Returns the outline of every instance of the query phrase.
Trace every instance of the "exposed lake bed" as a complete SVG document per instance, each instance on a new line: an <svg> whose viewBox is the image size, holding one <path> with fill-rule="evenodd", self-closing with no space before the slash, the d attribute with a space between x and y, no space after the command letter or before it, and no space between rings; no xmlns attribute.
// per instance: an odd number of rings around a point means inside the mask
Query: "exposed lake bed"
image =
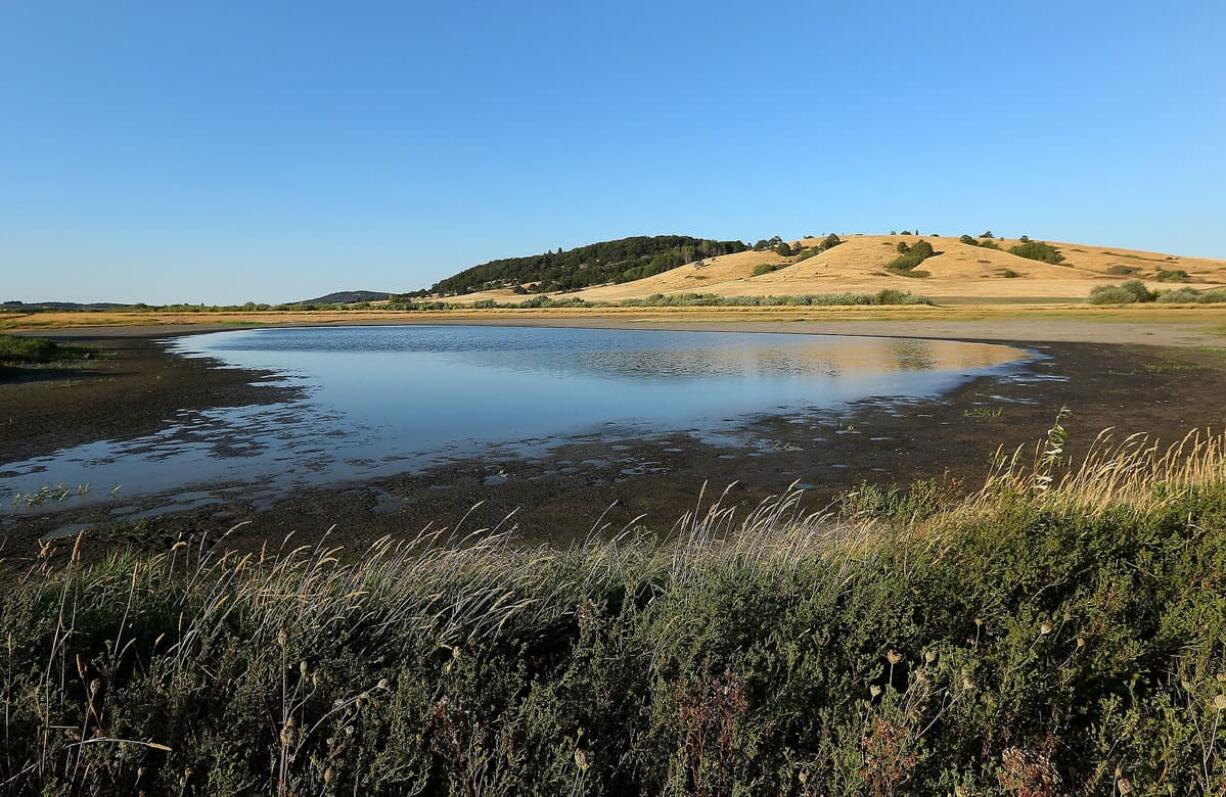
<svg viewBox="0 0 1226 797"><path fill-rule="evenodd" d="M517 401L505 382L495 392L498 417L475 417L484 398L455 412L456 425L471 432L466 443L428 457L389 456L411 437L446 425L399 393L390 416L364 406L365 432L355 434L352 408L331 400L307 367L268 375L269 357L282 361L311 336L268 330L228 335L237 353L210 351L209 335L174 343L183 354L161 354L178 365L208 363L208 374L260 380L267 395L219 414L236 426L205 441L191 439L214 408L189 410L198 428L173 417L156 432L110 438L94 463L142 461L146 486L151 472L168 474L166 489L142 488L130 470L112 496L108 482L91 477L89 493L4 514L4 532L14 542L89 529L91 537L157 548L182 533L223 531L235 523L250 521L237 536L253 545L294 532L309 540L332 528L336 541L357 544L385 533L413 533L428 523L452 525L479 501L468 527L491 525L513 510L524 536L558 540L601 519L617 527L644 513L654 528L666 530L704 488L715 493L736 482L728 500L748 504L800 482L816 505L863 481L902 484L916 478L977 476L994 447L1034 441L1062 405L1075 409L1074 429L1145 428L1168 436L1191 425L1216 423L1215 410L1185 399L1167 411L1161 393L1173 378L1206 384L1183 395L1221 395L1221 376L1211 369L1147 374L1145 364L1163 356L1160 352L1110 346L1111 368L1103 369L1104 347L1062 343L1038 348L1041 358L1005 347L875 338L820 339L803 335L715 335L644 332L612 358L609 340L564 333L564 346L584 367L559 362L556 331L535 331L535 344L505 347L503 331L468 329L466 343L446 344L443 358L460 359L464 373L498 373L539 384L552 370L581 393L546 400L530 392ZM844 391L829 401L814 400L813 374L848 382L856 362L881 365L860 370L859 391ZM358 394L383 396L405 387L395 380L362 384ZM432 334L454 342L457 327L407 332L415 341ZM423 347L436 375L448 371L436 344ZM559 419L559 412L576 401L597 412ZM333 352L341 369L353 368L354 351ZM387 422L404 414L417 420L391 432ZM182 477L184 455L202 478ZM625 412L609 421L611 396ZM439 396L438 407L474 388ZM403 357L403 339L393 347L384 357ZM719 396L700 395L711 383L723 387ZM24 475L23 492L39 477L32 470ZM49 470L50 484L72 485ZM60 402L77 388L55 391ZM837 363L835 352L856 352ZM455 428L441 429L455 443ZM332 389L349 378L343 370ZM888 383L900 375L912 383ZM634 394L651 400L636 406Z"/></svg>

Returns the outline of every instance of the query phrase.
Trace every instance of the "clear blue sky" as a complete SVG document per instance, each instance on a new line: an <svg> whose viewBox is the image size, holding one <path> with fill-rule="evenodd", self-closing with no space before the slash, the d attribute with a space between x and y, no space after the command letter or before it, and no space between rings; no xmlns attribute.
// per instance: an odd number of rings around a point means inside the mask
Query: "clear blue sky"
<svg viewBox="0 0 1226 797"><path fill-rule="evenodd" d="M679 233L726 239L915 228L946 234L996 232L1226 257L1226 2L943 2L939 3L499 2L71 2L12 0L0 4L0 300L288 301L338 289L410 290L483 260L635 234Z"/></svg>

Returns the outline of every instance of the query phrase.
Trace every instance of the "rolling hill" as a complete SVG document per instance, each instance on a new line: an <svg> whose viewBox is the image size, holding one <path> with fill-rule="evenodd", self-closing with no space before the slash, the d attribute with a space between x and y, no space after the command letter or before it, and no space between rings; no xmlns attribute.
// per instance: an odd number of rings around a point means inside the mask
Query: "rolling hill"
<svg viewBox="0 0 1226 797"><path fill-rule="evenodd" d="M352 291L339 291L327 294L323 296L294 303L299 304L321 305L332 304L348 304L362 302L372 302L385 300L392 296L392 292L384 292L360 290Z"/></svg>
<svg viewBox="0 0 1226 797"><path fill-rule="evenodd" d="M940 299L978 301L1070 300L1085 299L1092 288L1138 278L1154 290L1186 286L1199 289L1226 286L1226 261L1077 243L1048 242L1059 251L1060 263L1049 263L1020 256L1008 251L1024 242L1018 239L974 239L969 243L950 236L888 235L844 235L842 243L824 251L815 251L821 239L807 238L789 242L800 253L785 257L772 250L742 250L690 262L633 280L594 282L578 290L550 294L578 297L586 301L615 301L658 294L703 293L738 296L857 292L874 292L884 288L898 288ZM913 246L921 239L930 243L936 252L907 274L889 270L889 264L899 257L898 244ZM490 299L511 303L529 298L507 287L494 287L455 295L452 301L464 302Z"/></svg>

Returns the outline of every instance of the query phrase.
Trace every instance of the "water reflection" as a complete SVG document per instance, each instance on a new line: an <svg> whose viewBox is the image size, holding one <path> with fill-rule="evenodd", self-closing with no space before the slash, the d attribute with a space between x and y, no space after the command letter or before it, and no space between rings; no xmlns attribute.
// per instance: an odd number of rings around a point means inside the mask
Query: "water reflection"
<svg viewBox="0 0 1226 797"><path fill-rule="evenodd" d="M490 450L533 455L575 435L597 433L609 438L683 430L714 436L755 415L831 408L869 397L917 397L937 395L969 377L1017 360L1023 353L1005 346L905 339L767 334L474 327L383 326L246 330L183 338L174 345L185 356L211 356L237 367L274 369L307 388L307 398L278 405L183 413L157 434L126 441L99 441L24 462L0 465L7 492L31 492L50 484L89 484L96 488L73 505L105 499L111 486L122 485L125 497L209 484L215 492L260 490L272 496L290 487L382 475Z"/></svg>

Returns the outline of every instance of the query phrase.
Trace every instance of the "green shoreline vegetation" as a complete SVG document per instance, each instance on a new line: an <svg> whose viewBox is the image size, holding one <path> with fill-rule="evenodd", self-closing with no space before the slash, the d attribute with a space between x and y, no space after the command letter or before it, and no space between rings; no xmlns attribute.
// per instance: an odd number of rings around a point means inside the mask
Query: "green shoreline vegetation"
<svg viewBox="0 0 1226 797"><path fill-rule="evenodd" d="M16 794L639 794L1222 794L1226 775L1226 438L1199 435L1167 451L1134 436L1116 444L1102 437L1075 467L1065 457L1066 434L1058 422L1033 457L999 456L983 488L964 498L931 481L903 490L859 489L829 513L804 513L795 492L764 503L745 517L716 504L685 518L664 538L634 527L563 550L514 544L512 529L428 531L408 542L382 541L361 555L286 543L253 555L224 554L221 540L186 539L158 557L119 553L97 564L51 553L10 576L0 596L4 754L0 759L0 791Z"/></svg>
<svg viewBox="0 0 1226 797"><path fill-rule="evenodd" d="M647 297L610 301L588 301L579 297L553 296L538 294L518 302L501 302L491 299L463 302L398 295L379 305L367 302L327 305L297 303L280 305L259 304L252 302L241 305L192 305L188 304L154 305L139 304L109 307L105 312L234 313L321 311L337 312L386 310L390 312L469 310L497 309L501 310L567 308L665 307L689 306L720 307L915 305L933 305L932 299L896 289L882 289L872 293L848 293L763 296L726 296L709 293L655 294ZM29 314L44 312L90 312L86 310L43 309L8 306L7 310Z"/></svg>
<svg viewBox="0 0 1226 797"><path fill-rule="evenodd" d="M98 352L92 348L65 344L41 338L8 335L0 333L0 379L17 371L54 365L71 365L97 356Z"/></svg>
<svg viewBox="0 0 1226 797"><path fill-rule="evenodd" d="M55 342L47 339L0 334L0 365L41 365L87 358L93 355L93 350L86 347L73 346Z"/></svg>

